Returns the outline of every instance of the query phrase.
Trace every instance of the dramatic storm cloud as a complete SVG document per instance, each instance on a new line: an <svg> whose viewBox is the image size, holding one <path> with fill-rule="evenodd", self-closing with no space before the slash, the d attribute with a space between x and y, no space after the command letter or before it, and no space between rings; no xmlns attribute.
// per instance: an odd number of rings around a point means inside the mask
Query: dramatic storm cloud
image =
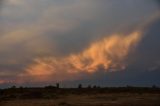
<svg viewBox="0 0 160 106"><path fill-rule="evenodd" d="M135 70L137 75L142 71L148 72L158 70L160 69L160 59L158 56L160 43L156 40L160 39L158 30L160 17L160 4L158 0L122 0L120 1L114 0L40 0L5 0L0 2L0 52L0 84L13 83L21 84L28 83L36 83L41 82L42 84L47 82L68 81L82 80L86 78L96 79L95 74L102 78L101 73L113 73L126 72L128 76Z"/></svg>

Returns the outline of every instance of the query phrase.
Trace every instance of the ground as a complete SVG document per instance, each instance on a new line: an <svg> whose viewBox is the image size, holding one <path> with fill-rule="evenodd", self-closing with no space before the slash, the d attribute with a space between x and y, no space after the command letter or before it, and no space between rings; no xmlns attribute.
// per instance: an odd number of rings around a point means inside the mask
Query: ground
<svg viewBox="0 0 160 106"><path fill-rule="evenodd" d="M57 98L41 99L21 99L9 100L5 100L0 102L0 106L160 106L160 94L145 94L127 93L110 93L106 94L79 94L81 95L75 94L65 95L61 96L57 96Z"/></svg>

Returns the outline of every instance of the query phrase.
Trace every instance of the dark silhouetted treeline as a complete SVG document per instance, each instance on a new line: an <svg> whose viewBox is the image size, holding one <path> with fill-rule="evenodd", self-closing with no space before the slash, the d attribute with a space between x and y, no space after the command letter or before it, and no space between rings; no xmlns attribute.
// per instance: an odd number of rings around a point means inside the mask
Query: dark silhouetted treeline
<svg viewBox="0 0 160 106"><path fill-rule="evenodd" d="M114 93L135 93L139 94L150 93L160 94L160 88L154 85L151 87L134 87L130 86L122 87L103 87L103 88L99 86L93 85L94 86L88 85L88 87L83 87L83 85L81 84L78 85L77 88L61 88L59 83L58 82L55 86L51 85L43 87L19 87L13 86L9 88L5 89L0 89L0 100L20 99L48 99L53 98L55 99L59 97L60 96L72 94L79 94L77 95L84 94L89 94L87 95L94 94L98 94L103 93L101 94Z"/></svg>

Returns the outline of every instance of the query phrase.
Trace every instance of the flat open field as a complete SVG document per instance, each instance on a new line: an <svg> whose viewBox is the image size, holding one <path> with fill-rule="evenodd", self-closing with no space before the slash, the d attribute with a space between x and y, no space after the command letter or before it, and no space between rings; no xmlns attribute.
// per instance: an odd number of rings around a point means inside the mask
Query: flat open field
<svg viewBox="0 0 160 106"><path fill-rule="evenodd" d="M134 91L115 91L99 90L74 90L43 90L35 89L33 90L25 90L20 92L19 90L15 90L13 94L12 92L14 91L5 91L1 92L1 95L0 106L160 106L160 93L156 91L157 92L147 92L149 91L141 92L137 92L137 90L133 92Z"/></svg>
<svg viewBox="0 0 160 106"><path fill-rule="evenodd" d="M98 94L94 95L94 94L92 95L75 95L59 96L59 98L47 99L40 99L16 100L2 101L0 102L0 106L160 106L160 94L124 94Z"/></svg>

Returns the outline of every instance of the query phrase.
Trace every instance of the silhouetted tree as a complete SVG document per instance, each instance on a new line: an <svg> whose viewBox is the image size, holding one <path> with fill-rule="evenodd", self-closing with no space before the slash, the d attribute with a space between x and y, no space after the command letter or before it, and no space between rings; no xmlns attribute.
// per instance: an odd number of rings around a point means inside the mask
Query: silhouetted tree
<svg viewBox="0 0 160 106"><path fill-rule="evenodd" d="M15 89L16 87L14 84L11 88L11 89Z"/></svg>
<svg viewBox="0 0 160 106"><path fill-rule="evenodd" d="M56 88L59 88L60 87L58 82L57 84L56 82Z"/></svg>
<svg viewBox="0 0 160 106"><path fill-rule="evenodd" d="M133 87L129 85L125 86L128 88L132 88Z"/></svg>
<svg viewBox="0 0 160 106"><path fill-rule="evenodd" d="M21 87L20 85L19 89L22 93L24 89L22 86Z"/></svg>
<svg viewBox="0 0 160 106"><path fill-rule="evenodd" d="M50 89L57 88L55 86L49 85L50 86L46 86L43 88Z"/></svg>
<svg viewBox="0 0 160 106"><path fill-rule="evenodd" d="M97 88L102 88L99 86L97 86Z"/></svg>
<svg viewBox="0 0 160 106"><path fill-rule="evenodd" d="M79 84L78 87L79 89L82 88L82 84Z"/></svg>
<svg viewBox="0 0 160 106"><path fill-rule="evenodd" d="M95 86L94 84L93 88L97 88L96 84Z"/></svg>
<svg viewBox="0 0 160 106"><path fill-rule="evenodd" d="M19 89L23 89L25 87L21 86L20 85Z"/></svg>
<svg viewBox="0 0 160 106"><path fill-rule="evenodd" d="M88 87L90 90L91 86L92 85L88 85L87 89Z"/></svg>
<svg viewBox="0 0 160 106"><path fill-rule="evenodd" d="M155 85L153 85L152 88L154 89L159 88Z"/></svg>

